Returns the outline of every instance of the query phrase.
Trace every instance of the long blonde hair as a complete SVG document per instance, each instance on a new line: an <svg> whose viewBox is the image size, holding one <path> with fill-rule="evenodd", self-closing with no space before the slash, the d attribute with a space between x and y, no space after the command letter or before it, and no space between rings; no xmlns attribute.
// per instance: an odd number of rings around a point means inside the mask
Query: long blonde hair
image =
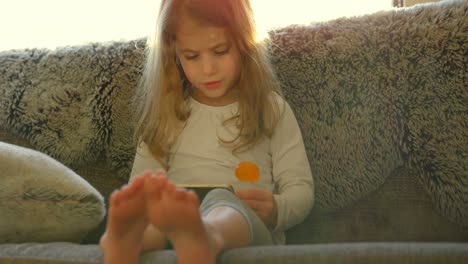
<svg viewBox="0 0 468 264"><path fill-rule="evenodd" d="M154 37L148 41L146 62L139 89L135 101L137 105L137 123L134 135L134 140L138 146L142 141L146 143L153 157L168 169L167 159L173 146L190 115L189 99L191 86L187 81L182 69L176 62L176 56L174 44L178 16L187 14L203 22L213 25L225 27L231 35L241 55L241 71L238 83L239 91L239 113L224 122L233 122L239 130L238 136L232 141L219 140L224 144L230 145L235 153L249 149L265 136L271 136L281 114L280 108L274 92L281 96L280 86L272 68L268 53L266 39L259 40L251 7L249 0L162 0L155 31Z"/></svg>

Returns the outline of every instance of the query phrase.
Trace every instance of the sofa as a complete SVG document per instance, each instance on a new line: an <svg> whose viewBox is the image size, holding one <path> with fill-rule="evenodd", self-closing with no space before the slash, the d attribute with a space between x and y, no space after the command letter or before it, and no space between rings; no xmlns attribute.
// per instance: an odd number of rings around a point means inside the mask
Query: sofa
<svg viewBox="0 0 468 264"><path fill-rule="evenodd" d="M286 98L296 115L302 132L315 183L315 204L304 222L287 231L287 245L229 249L219 256L218 263L464 263L468 260L468 26L468 0L447 0L439 2L304 25L291 25L270 30L272 60ZM40 49L0 51L0 199L0 263L102 263L103 259L98 244L99 238L105 229L107 199L112 191L127 183L135 152L132 137L135 122L132 105L145 54L146 39L128 40L58 48L54 50ZM177 263L174 251L165 250L142 254L139 263Z"/></svg>

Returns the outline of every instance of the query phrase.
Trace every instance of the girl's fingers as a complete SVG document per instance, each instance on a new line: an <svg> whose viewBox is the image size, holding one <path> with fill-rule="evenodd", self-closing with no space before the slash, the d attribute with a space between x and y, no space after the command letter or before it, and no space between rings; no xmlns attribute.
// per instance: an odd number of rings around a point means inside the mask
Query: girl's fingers
<svg viewBox="0 0 468 264"><path fill-rule="evenodd" d="M255 200L249 199L242 199L242 201L248 205L251 208L255 211L262 211L262 210L265 206L263 202Z"/></svg>
<svg viewBox="0 0 468 264"><path fill-rule="evenodd" d="M273 195L272 192L268 191L261 190L255 189L248 189L250 190L245 190L237 191L236 194L239 198L243 199L247 199L263 201L267 201L271 200Z"/></svg>

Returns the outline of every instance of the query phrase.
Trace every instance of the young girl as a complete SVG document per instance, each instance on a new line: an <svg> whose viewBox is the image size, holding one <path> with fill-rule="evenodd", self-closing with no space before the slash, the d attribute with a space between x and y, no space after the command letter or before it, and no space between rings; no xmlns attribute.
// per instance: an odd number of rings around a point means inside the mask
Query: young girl
<svg viewBox="0 0 468 264"><path fill-rule="evenodd" d="M291 108L280 96L279 87L268 58L264 43L257 36L249 0L162 0L155 37L151 43L141 84L143 91L135 137L138 145L130 183L111 195L107 229L100 241L106 263L136 263L142 251L164 249L170 240L180 263L214 263L217 255L225 249L249 246L281 244L285 242L284 231L304 220L313 205L313 181L300 130ZM209 192L201 202L193 192L174 187L185 183L192 184L198 183L211 184L227 183L233 185L235 193L220 188ZM245 161L256 164L261 172L258 182L240 182L234 172L239 163Z"/></svg>

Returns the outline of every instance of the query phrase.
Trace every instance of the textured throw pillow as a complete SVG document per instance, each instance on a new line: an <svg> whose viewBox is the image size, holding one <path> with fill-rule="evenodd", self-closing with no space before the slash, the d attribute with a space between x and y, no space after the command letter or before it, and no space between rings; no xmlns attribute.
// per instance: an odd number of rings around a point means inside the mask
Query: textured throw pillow
<svg viewBox="0 0 468 264"><path fill-rule="evenodd" d="M105 211L104 198L90 184L64 165L50 157L37 151L5 143L0 141L0 243L43 242L58 241L79 242L103 219Z"/></svg>

